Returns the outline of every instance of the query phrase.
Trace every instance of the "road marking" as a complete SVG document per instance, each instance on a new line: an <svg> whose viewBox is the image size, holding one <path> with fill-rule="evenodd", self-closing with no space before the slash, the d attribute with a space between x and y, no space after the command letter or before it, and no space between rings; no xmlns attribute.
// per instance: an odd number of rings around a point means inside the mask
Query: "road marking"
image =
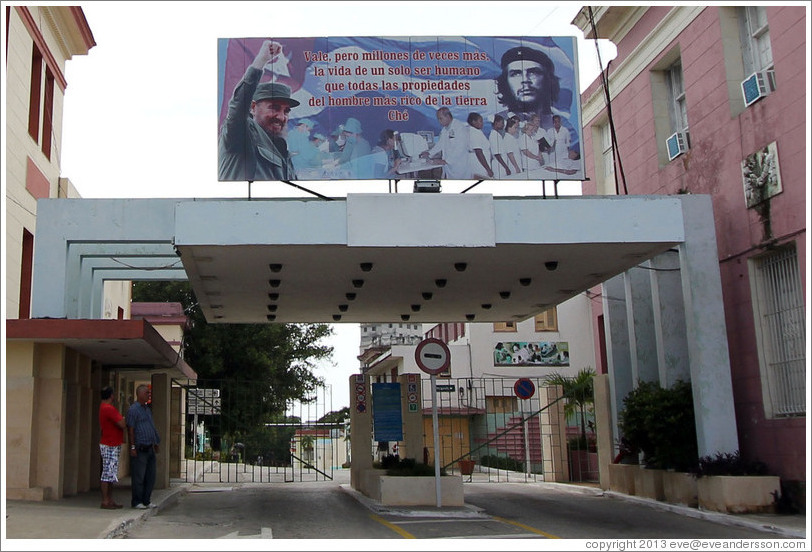
<svg viewBox="0 0 812 552"><path fill-rule="evenodd" d="M534 528L519 522L514 521L504 518L496 516L493 516L493 519L501 522L513 525L534 533L542 535L550 539L560 539L561 537L556 536Z"/></svg>
<svg viewBox="0 0 812 552"><path fill-rule="evenodd" d="M272 529L268 527L261 527L261 532L257 535L239 535L239 531L235 531L228 534L222 536L217 538L224 539L254 539L258 538L263 539L273 539Z"/></svg>
<svg viewBox="0 0 812 552"><path fill-rule="evenodd" d="M374 520L389 528L394 531L400 535L404 538L409 539L417 539L414 535L408 532L394 524L389 522L377 515L373 515L369 516Z"/></svg>
<svg viewBox="0 0 812 552"><path fill-rule="evenodd" d="M481 523L484 521L488 521L491 519L487 517L479 517L477 518L447 518L443 519L435 518L431 518L408 521L395 521L391 523L398 525L413 524L440 523L448 523L471 522L477 522Z"/></svg>
<svg viewBox="0 0 812 552"><path fill-rule="evenodd" d="M524 533L518 534L492 535L483 536L483 535L462 536L448 537L439 537L437 538L450 540L457 539L505 539L527 539L536 538L538 539L545 538L541 535L530 534Z"/></svg>

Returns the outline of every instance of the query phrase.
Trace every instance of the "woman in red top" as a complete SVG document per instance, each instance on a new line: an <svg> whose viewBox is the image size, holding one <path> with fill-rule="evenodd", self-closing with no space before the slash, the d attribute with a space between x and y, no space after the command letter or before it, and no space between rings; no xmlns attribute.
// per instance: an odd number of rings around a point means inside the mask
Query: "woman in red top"
<svg viewBox="0 0 812 552"><path fill-rule="evenodd" d="M126 426L125 420L113 403L113 389L108 386L101 390L101 402L99 412L99 421L101 430L100 447L102 463L101 485L102 501L100 508L105 509L118 509L124 506L115 503L112 497L112 485L118 481L117 477L120 452Z"/></svg>

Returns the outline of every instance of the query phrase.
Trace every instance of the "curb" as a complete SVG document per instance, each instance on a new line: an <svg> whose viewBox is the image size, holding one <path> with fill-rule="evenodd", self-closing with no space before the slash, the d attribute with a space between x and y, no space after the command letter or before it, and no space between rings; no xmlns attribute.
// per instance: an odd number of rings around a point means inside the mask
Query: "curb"
<svg viewBox="0 0 812 552"><path fill-rule="evenodd" d="M352 488L350 484L342 484L338 486L345 492L349 494L365 507L376 514L386 514L404 517L449 518L464 519L477 518L486 519L492 517L484 513L484 509L471 505L466 504L453 510L426 510L419 506L412 507L406 506L384 506L378 501L370 498L358 491Z"/></svg>
<svg viewBox="0 0 812 552"><path fill-rule="evenodd" d="M783 536L806 539L806 532L799 530L744 519L724 513L705 510L638 497L623 494L612 491L603 491L605 496L647 505L654 508L679 514L688 517L710 521L721 524L735 526L773 533Z"/></svg>
<svg viewBox="0 0 812 552"><path fill-rule="evenodd" d="M182 487L170 490L169 494L162 499L156 508L140 511L139 515L127 519L114 522L97 538L104 539L113 539L126 537L127 533L134 528L139 526L150 517L155 515L163 509L177 502L179 498L188 492L189 484L184 484Z"/></svg>
<svg viewBox="0 0 812 552"><path fill-rule="evenodd" d="M787 537L806 539L806 530L800 530L744 519L724 513L705 510L677 504L673 504L648 498L634 496L612 491L607 491L597 488L553 482L540 482L536 485L552 487L563 491L581 494L587 494L598 497L602 496L636 503L657 509L697 519L701 519L721 524L741 527L775 534Z"/></svg>

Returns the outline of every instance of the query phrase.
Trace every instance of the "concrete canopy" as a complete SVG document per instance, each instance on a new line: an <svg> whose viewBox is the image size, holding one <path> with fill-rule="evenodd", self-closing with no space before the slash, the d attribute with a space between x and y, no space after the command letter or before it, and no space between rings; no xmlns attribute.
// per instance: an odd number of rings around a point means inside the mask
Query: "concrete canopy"
<svg viewBox="0 0 812 552"><path fill-rule="evenodd" d="M683 203L678 197L654 196L539 198L495 198L487 194L353 194L335 199L184 200L40 200L44 224L54 226L36 237L49 236L44 244L37 243L32 312L35 317L76 317L102 302L97 297L100 279L155 279L171 265L174 279L185 273L208 321L226 323L387 322L520 321L539 313L684 241ZM100 258L132 257L142 251L141 262L100 263ZM165 252L175 250L183 267L168 264Z"/></svg>
<svg viewBox="0 0 812 552"><path fill-rule="evenodd" d="M177 209L178 234L175 245L208 321L231 323L286 322L345 322L404 321L420 323L464 321L495 322L524 320L680 243L683 235L680 202L667 198L625 198L621 200L582 198L550 200L519 199L495 200L490 196L382 195L349 196L346 201L296 201L236 202L228 204L184 204Z"/></svg>
<svg viewBox="0 0 812 552"><path fill-rule="evenodd" d="M106 366L145 371L166 369L174 377L196 378L197 374L161 336L149 323L143 320L73 320L51 319L15 319L6 321L6 336L8 341L28 341L38 343L58 343L76 351Z"/></svg>

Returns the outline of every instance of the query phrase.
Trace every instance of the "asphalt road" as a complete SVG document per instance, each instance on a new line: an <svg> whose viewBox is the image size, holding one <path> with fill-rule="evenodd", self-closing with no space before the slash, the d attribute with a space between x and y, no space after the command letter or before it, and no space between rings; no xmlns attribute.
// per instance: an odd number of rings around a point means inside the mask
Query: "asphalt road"
<svg viewBox="0 0 812 552"><path fill-rule="evenodd" d="M543 486L518 483L499 484L468 484L465 488L465 503L478 506L491 515L530 527L554 537L566 539L704 539L775 538L775 535L751 529L725 525L705 520L692 518L651 507L647 505L610 497L576 493Z"/></svg>
<svg viewBox="0 0 812 552"><path fill-rule="evenodd" d="M525 538L542 539L768 539L777 538L773 534L693 518L616 498L571 492L541 485L517 483L472 483L465 486L465 503L484 509L479 513L474 511L462 512L463 517L451 517L444 512L428 518L373 512L339 485L345 481L326 482L225 485L209 485L192 491L130 531L126 538L141 539L207 539L230 538L317 539L415 539L438 538L501 539Z"/></svg>

